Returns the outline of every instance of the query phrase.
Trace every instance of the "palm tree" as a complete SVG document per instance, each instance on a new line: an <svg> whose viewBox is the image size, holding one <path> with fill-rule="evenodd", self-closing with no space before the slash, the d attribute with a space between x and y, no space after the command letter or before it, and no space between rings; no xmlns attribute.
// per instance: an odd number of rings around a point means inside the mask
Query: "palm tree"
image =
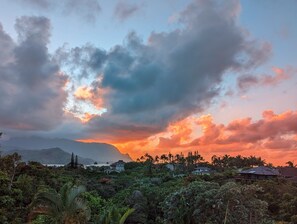
<svg viewBox="0 0 297 224"><path fill-rule="evenodd" d="M221 157L214 155L211 157L212 165L218 169L221 169L222 167L222 161Z"/></svg>
<svg viewBox="0 0 297 224"><path fill-rule="evenodd" d="M174 156L169 152L168 155L169 163L172 163L172 160Z"/></svg>
<svg viewBox="0 0 297 224"><path fill-rule="evenodd" d="M90 217L90 210L85 202L81 197L82 193L86 191L85 187L81 185L77 186L70 183L66 183L60 190L58 193L54 190L50 190L46 192L40 192L36 194L31 204L32 210L29 216L29 223L35 216L40 215L46 215L51 219L53 224L86 224Z"/></svg>
<svg viewBox="0 0 297 224"><path fill-rule="evenodd" d="M147 165L148 169L148 174L151 175L152 175L152 168L154 160L154 158L150 155L147 153L144 155L145 160L146 159L144 163Z"/></svg>
<svg viewBox="0 0 297 224"><path fill-rule="evenodd" d="M225 154L222 158L222 161L221 159L224 168L229 168L230 167L230 163L231 159L230 155Z"/></svg>
<svg viewBox="0 0 297 224"><path fill-rule="evenodd" d="M196 166L197 164L198 163L204 160L204 158L200 155L198 151L194 151L193 159Z"/></svg>
<svg viewBox="0 0 297 224"><path fill-rule="evenodd" d="M160 159L158 155L156 155L154 161L156 162L154 163L159 163L159 159Z"/></svg>
<svg viewBox="0 0 297 224"><path fill-rule="evenodd" d="M162 163L166 163L168 160L168 158L166 154L162 154L160 157L160 159L164 162Z"/></svg>
<svg viewBox="0 0 297 224"><path fill-rule="evenodd" d="M180 162L180 155L178 153L174 156L175 160L175 161L173 162L178 163Z"/></svg>
<svg viewBox="0 0 297 224"><path fill-rule="evenodd" d="M289 166L287 167L294 167L294 163L291 161L289 161L285 163Z"/></svg>
<svg viewBox="0 0 297 224"><path fill-rule="evenodd" d="M98 224L124 224L129 215L134 212L135 209L133 209L129 208L124 214L121 214L120 210L118 208L112 207L103 214L99 220Z"/></svg>

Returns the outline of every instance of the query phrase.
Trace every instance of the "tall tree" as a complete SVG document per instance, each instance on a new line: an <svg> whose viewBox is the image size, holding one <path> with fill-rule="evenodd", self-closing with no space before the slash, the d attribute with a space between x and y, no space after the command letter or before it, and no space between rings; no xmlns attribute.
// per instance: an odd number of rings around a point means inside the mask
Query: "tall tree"
<svg viewBox="0 0 297 224"><path fill-rule="evenodd" d="M290 167L294 167L294 163L292 161L289 161L285 163Z"/></svg>
<svg viewBox="0 0 297 224"><path fill-rule="evenodd" d="M74 168L74 153L72 151L71 159L71 163L70 164L71 168Z"/></svg>
<svg viewBox="0 0 297 224"><path fill-rule="evenodd" d="M160 159L158 155L156 155L154 161L156 162L154 163L159 163L159 159Z"/></svg>
<svg viewBox="0 0 297 224"><path fill-rule="evenodd" d="M167 158L166 154L162 154L160 157L160 159L164 162L162 163L166 163L168 160L168 156Z"/></svg>
<svg viewBox="0 0 297 224"><path fill-rule="evenodd" d="M144 155L145 162L144 162L148 168L148 175L152 175L152 165L153 167L154 158L150 155L147 153Z"/></svg>
<svg viewBox="0 0 297 224"><path fill-rule="evenodd" d="M0 159L1 157L1 152L2 154L1 149L1 143L0 146ZM1 138L3 133L1 131L0 134L0 140Z"/></svg>
<svg viewBox="0 0 297 224"><path fill-rule="evenodd" d="M169 151L168 155L169 163L172 163L173 157L174 157Z"/></svg>
<svg viewBox="0 0 297 224"><path fill-rule="evenodd" d="M75 158L75 162L74 167L77 168L78 168L78 156L76 154Z"/></svg>
<svg viewBox="0 0 297 224"><path fill-rule="evenodd" d="M10 155L7 155L1 158L0 169L7 173L7 176L8 174L10 180L8 185L8 189L11 190L14 180L17 170L18 169L21 162L21 157L19 154L15 153L14 153Z"/></svg>
<svg viewBox="0 0 297 224"><path fill-rule="evenodd" d="M214 155L211 157L212 165L217 169L222 169L222 162L221 157Z"/></svg>

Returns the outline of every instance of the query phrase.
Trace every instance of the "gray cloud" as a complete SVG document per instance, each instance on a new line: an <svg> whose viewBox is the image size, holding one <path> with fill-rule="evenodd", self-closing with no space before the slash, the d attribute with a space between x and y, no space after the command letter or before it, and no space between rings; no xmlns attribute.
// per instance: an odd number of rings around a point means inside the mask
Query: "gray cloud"
<svg viewBox="0 0 297 224"><path fill-rule="evenodd" d="M17 1L22 3L23 4L31 7L32 6L38 8L39 10L50 11L56 11L63 14L70 15L78 15L87 20L88 21L95 21L97 18L101 9L100 5L98 0L63 0L59 1L53 0L17 0Z"/></svg>
<svg viewBox="0 0 297 224"><path fill-rule="evenodd" d="M111 138L115 141L120 140L125 136L134 139L139 139L164 130L169 123L183 118L191 114L201 111L206 108L220 91L220 85L225 71L245 71L262 63L269 57L271 51L266 51L268 44L248 39L242 27L237 26L235 9L239 8L236 1L232 1L231 5L218 4L214 1L194 1L185 11L180 14L180 20L183 28L167 33L152 33L147 44L140 40L135 33L129 34L122 45L117 45L104 55L104 60L98 59L98 72L102 84L97 87L108 90L103 96L108 112L94 118L89 123L89 131L98 137ZM96 60L92 60L95 66Z"/></svg>
<svg viewBox="0 0 297 224"><path fill-rule="evenodd" d="M243 75L239 77L238 76L237 83L237 84L239 88L241 91L245 91L249 89L250 87L258 84L259 82L259 78L253 75Z"/></svg>
<svg viewBox="0 0 297 224"><path fill-rule="evenodd" d="M51 4L51 1L47 0L19 0L19 1L29 5L32 5L41 9L49 9Z"/></svg>
<svg viewBox="0 0 297 224"><path fill-rule="evenodd" d="M4 51L0 53L0 58L5 58L5 64L0 66L0 74L5 81L0 83L0 94L1 102L5 102L0 111L0 122L6 127L18 129L43 130L55 128L63 118L63 107L67 96L63 88L67 78L61 74L59 65L68 70L77 78L87 77L96 80L89 86L90 92L103 99L107 112L93 118L81 127L84 136L100 138L103 140L118 141L141 139L162 131L172 122L182 119L189 115L199 112L205 109L221 91L220 86L225 71L242 72L255 67L262 63L269 57L270 51L266 50L269 45L248 38L245 31L237 23L238 1L219 4L215 1L194 1L179 15L181 28L165 33L151 33L147 43L142 41L135 33L131 33L127 36L122 45L118 45L107 51L88 45L71 49L60 48L52 58L47 51L47 45L49 37L49 21L43 18L29 18L25 17L18 21L16 26L19 36L19 42L15 44L7 34L0 32L0 46L7 46ZM72 124L71 119L66 119L67 124L57 129L57 133L77 125L77 120ZM100 102L93 99L91 102Z"/></svg>
<svg viewBox="0 0 297 224"><path fill-rule="evenodd" d="M270 75L262 74L258 75L254 75L246 74L241 76L237 78L237 84L239 88L239 90L244 92L255 86L273 86L278 84L285 80L289 79L291 76L297 73L297 70L293 68L289 67L283 68L273 67L272 69L274 74Z"/></svg>
<svg viewBox="0 0 297 224"><path fill-rule="evenodd" d="M2 66L12 61L13 61L13 48L14 50L15 45L12 40L10 36L4 32L1 22L0 24L0 50L1 48L0 57L0 66Z"/></svg>
<svg viewBox="0 0 297 224"><path fill-rule="evenodd" d="M61 73L57 64L53 62L48 52L47 48L50 32L50 25L49 20L43 17L21 17L16 22L15 28L18 34L19 41L16 43L0 28L0 46L6 46L0 53L1 62L0 71L1 82L0 83L0 100L1 104L0 111L0 118L1 128L6 128L24 130L47 130L52 128L59 124L62 120L63 114L63 106L66 99L67 95L63 88L68 78Z"/></svg>
<svg viewBox="0 0 297 224"><path fill-rule="evenodd" d="M139 10L139 6L134 4L131 4L127 2L120 0L116 5L114 11L114 16L121 21L125 20L132 16Z"/></svg>
<svg viewBox="0 0 297 224"><path fill-rule="evenodd" d="M77 47L70 49L64 46L56 50L55 54L54 59L71 73L71 74L79 79L84 78L88 78L93 76L97 74L97 72L101 69L107 58L107 54L105 50L99 49L89 44L82 47Z"/></svg>

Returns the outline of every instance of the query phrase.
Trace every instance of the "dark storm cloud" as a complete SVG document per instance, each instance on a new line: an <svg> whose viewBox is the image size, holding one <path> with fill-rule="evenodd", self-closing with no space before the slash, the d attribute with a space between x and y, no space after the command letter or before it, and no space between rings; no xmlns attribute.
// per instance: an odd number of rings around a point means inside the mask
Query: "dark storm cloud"
<svg viewBox="0 0 297 224"><path fill-rule="evenodd" d="M63 106L67 95L63 89L68 78L61 73L57 64L52 61L47 49L50 33L50 25L49 20L43 17L22 17L17 19L15 27L18 35L18 42L15 42L0 28L0 46L4 46L4 51L0 50L0 75L1 79L0 86L0 100L1 104L0 111L0 118L1 128L5 128L25 130L47 130L56 126L61 122L63 114Z"/></svg>
<svg viewBox="0 0 297 224"><path fill-rule="evenodd" d="M142 42L135 33L130 33L122 45L116 46L106 53L105 60L98 60L98 72L101 82L100 88L108 90L104 95L104 99L108 112L92 119L89 126L89 131L99 136L108 135L120 140L122 132L134 139L146 137L163 130L170 122L181 119L193 113L201 111L209 105L215 96L219 93L222 77L225 71L244 71L257 66L265 61L270 54L269 45L255 40L248 39L242 27L237 26L237 19L238 1L232 1L225 4L219 4L215 1L194 1L185 11L180 14L180 21L183 28L167 33L152 33L147 44Z"/></svg>
<svg viewBox="0 0 297 224"><path fill-rule="evenodd" d="M203 110L209 106L214 98L220 93L220 85L225 72L243 72L264 62L270 54L269 45L248 38L242 27L238 26L237 19L239 5L237 1L220 2L196 0L179 15L181 28L165 33L151 33L147 43L142 41L135 33L131 33L127 36L122 45L118 45L107 51L102 50L91 45L70 49L60 48L52 58L47 51L47 45L49 37L49 21L44 18L31 18L25 17L17 21L16 27L19 37L19 42L15 43L1 30L0 35L0 46L5 45L5 51L0 51L0 58L5 58L0 64L0 74L4 82L0 82L0 99L3 104L0 110L0 122L6 127L18 129L33 129L41 130L53 128L60 123L63 116L63 107L66 100L66 94L63 88L67 78L61 75L59 65L71 72L76 77L83 77L94 78L93 83L86 88L88 92L102 100L93 99L89 102L103 102L107 112L94 117L80 128L83 136L117 142L145 138L162 131L171 123ZM64 130L71 126L71 121L68 126L64 126Z"/></svg>
<svg viewBox="0 0 297 224"><path fill-rule="evenodd" d="M139 6L120 0L116 5L114 11L114 16L118 19L122 21L127 19L137 12L139 10Z"/></svg>
<svg viewBox="0 0 297 224"><path fill-rule="evenodd" d="M48 11L57 11L60 13L68 15L70 14L74 15L78 15L89 21L95 21L97 18L101 9L100 5L98 0L44 0L18 0L16 1L20 2L25 5L35 7L41 10Z"/></svg>
<svg viewBox="0 0 297 224"><path fill-rule="evenodd" d="M95 74L96 75L98 71L100 71L103 65L107 58L107 54L105 51L95 47L89 44L82 47L76 47L68 50L65 46L58 49L55 54L55 60L64 67L70 71L72 75L80 79L83 78L87 78Z"/></svg>

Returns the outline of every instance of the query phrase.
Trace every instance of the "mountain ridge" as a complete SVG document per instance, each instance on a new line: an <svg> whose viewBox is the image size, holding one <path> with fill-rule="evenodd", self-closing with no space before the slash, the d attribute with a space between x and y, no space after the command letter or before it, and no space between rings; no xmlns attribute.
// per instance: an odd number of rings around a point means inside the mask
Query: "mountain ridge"
<svg viewBox="0 0 297 224"><path fill-rule="evenodd" d="M21 156L22 160L22 161L27 162L32 161L39 162L43 164L59 164L64 165L68 164L71 160L71 154L59 148L51 148L47 149L33 150L20 149L10 150L4 151L4 155L12 154L13 153L17 153ZM78 156L78 163L84 164L85 165L92 164L95 162L91 159L85 158Z"/></svg>
<svg viewBox="0 0 297 224"><path fill-rule="evenodd" d="M2 142L2 147L6 150L18 149L27 150L38 150L52 148L59 148L66 152L75 154L81 157L91 159L96 162L101 163L110 162L114 162L119 160L130 161L132 160L129 155L121 153L115 146L105 143L86 143L68 139L58 138L47 138L35 136L29 137L14 137Z"/></svg>

